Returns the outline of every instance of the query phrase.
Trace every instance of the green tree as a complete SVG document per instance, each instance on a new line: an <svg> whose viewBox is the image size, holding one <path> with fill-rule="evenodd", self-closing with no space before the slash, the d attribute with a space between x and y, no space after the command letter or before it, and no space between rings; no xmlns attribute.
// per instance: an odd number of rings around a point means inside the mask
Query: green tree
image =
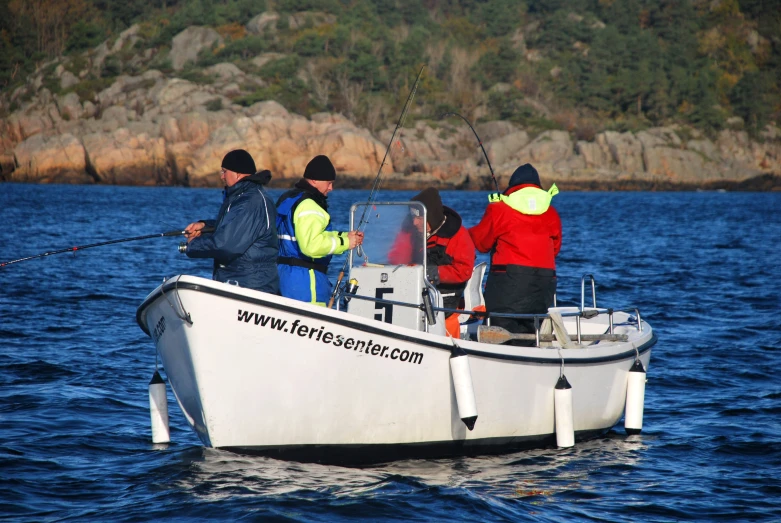
<svg viewBox="0 0 781 523"><path fill-rule="evenodd" d="M715 81L715 74L711 68L702 68L698 73L694 82L696 88L692 94L692 98L694 102L694 107L689 116L689 122L690 122L702 128L718 130L723 127L724 119L724 115L723 111L719 106L716 94Z"/></svg>
<svg viewBox="0 0 781 523"><path fill-rule="evenodd" d="M308 11L316 11L332 13L339 13L342 9L342 8L337 0L277 0L276 6L279 11L288 13Z"/></svg>
<svg viewBox="0 0 781 523"><path fill-rule="evenodd" d="M521 16L521 7L516 0L489 0L478 8L479 18L485 26L485 36L489 38L503 37L512 33L519 24Z"/></svg>
<svg viewBox="0 0 781 523"><path fill-rule="evenodd" d="M382 78L380 69L381 63L379 59L372 53L372 42L367 39L359 39L352 47L347 55L347 59L344 64L350 82L364 83L371 91L376 86L382 83Z"/></svg>
<svg viewBox="0 0 781 523"><path fill-rule="evenodd" d="M492 50L484 54L477 63L474 72L476 79L482 83L484 87L488 87L498 82L511 82L514 77L517 70L520 59L518 52L513 49L507 42L502 42L497 50Z"/></svg>
<svg viewBox="0 0 781 523"><path fill-rule="evenodd" d="M661 123L673 113L675 106L670 95L670 83L665 70L661 67L654 67L651 73L651 82L649 95L645 103L647 110L647 116L655 123Z"/></svg>
<svg viewBox="0 0 781 523"><path fill-rule="evenodd" d="M557 53L567 53L571 51L573 44L577 41L588 43L591 42L596 32L592 28L573 17L569 16L572 11L564 10L559 10L546 17L543 28L533 40L534 45L549 50L553 50ZM616 29L611 26L612 30Z"/></svg>
<svg viewBox="0 0 781 523"><path fill-rule="evenodd" d="M747 129L754 134L763 129L768 122L773 111L771 93L775 85L769 73L759 72L751 72L744 75L733 88L730 94L730 100L734 113L743 119Z"/></svg>
<svg viewBox="0 0 781 523"><path fill-rule="evenodd" d="M82 51L99 45L107 36L104 29L97 24L89 22L80 19L71 29L71 33L67 41L66 48L67 51Z"/></svg>

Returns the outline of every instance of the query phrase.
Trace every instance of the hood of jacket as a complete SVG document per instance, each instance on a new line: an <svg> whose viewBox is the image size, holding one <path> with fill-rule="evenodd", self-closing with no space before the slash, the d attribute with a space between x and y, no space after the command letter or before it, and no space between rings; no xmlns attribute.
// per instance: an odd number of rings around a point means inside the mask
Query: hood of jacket
<svg viewBox="0 0 781 523"><path fill-rule="evenodd" d="M249 181L261 185L266 185L271 180L272 176L271 172L268 170L261 170L243 179L243 181Z"/></svg>
<svg viewBox="0 0 781 523"><path fill-rule="evenodd" d="M545 191L535 184L522 184L508 189L505 193L499 196L500 200L515 210L527 215L539 215L545 213L550 207L552 198L560 192L554 183L549 190Z"/></svg>
<svg viewBox="0 0 781 523"><path fill-rule="evenodd" d="M225 197L230 196L239 191L242 191L247 188L249 184L266 185L271 180L272 176L271 172L268 170L262 170L241 179L231 187L226 187L224 190Z"/></svg>
<svg viewBox="0 0 781 523"><path fill-rule="evenodd" d="M445 218L445 222L435 234L437 236L445 238L451 238L460 230L462 223L462 219L456 211L444 205L443 208Z"/></svg>

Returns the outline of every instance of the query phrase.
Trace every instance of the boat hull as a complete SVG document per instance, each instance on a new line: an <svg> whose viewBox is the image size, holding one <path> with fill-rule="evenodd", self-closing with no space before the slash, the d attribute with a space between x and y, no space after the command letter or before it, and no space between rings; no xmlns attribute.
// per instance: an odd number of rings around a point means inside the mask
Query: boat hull
<svg viewBox="0 0 781 523"><path fill-rule="evenodd" d="M578 349L509 347L446 338L250 290L190 276L181 276L167 281L150 294L138 310L138 322L154 339L168 378L184 416L206 446L294 459L340 462L490 453L555 444L554 388L562 370L573 389L574 425L578 441L607 432L619 421L624 411L628 371L638 355L647 369L655 336L645 322L642 331L623 325L630 341L622 343L601 343ZM472 432L460 421L449 362L455 343L469 355L478 419Z"/></svg>

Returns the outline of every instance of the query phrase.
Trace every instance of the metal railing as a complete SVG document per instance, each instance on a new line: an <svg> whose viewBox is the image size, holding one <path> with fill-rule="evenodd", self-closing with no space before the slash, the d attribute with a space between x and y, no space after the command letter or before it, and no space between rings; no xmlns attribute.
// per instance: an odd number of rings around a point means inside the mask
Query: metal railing
<svg viewBox="0 0 781 523"><path fill-rule="evenodd" d="M614 308L597 308L596 303L596 283L592 274L584 274L581 279L581 306L579 310L559 313L563 317L574 317L576 321L576 337L578 345L583 342L581 319L592 319L602 314L608 314L609 335L614 335L614 312L634 313L634 318L630 315L629 320L636 324L639 332L643 331L641 315L638 307ZM469 315L478 318L484 318L486 325L490 326L491 318L530 319L534 321L536 346L540 347L540 331L542 320L550 319L550 315L546 313L525 314L513 313L503 313L446 308L431 305L431 309L434 313L434 322L429 317L425 300L417 304L354 294L344 295L344 297L403 307L418 309L426 314L426 332L428 332L428 325L436 323L436 313L441 312L448 314L452 313ZM585 289L587 280L591 281L592 299L592 307L587 310L585 308ZM430 284L426 286L433 302L438 303L438 291ZM339 304L341 300L337 300L337 310L339 310Z"/></svg>

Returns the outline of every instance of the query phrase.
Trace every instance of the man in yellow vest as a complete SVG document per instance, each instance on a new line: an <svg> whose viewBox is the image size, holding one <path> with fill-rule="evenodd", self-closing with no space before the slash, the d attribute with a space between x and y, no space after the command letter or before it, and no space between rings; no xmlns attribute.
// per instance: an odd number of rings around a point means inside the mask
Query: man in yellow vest
<svg viewBox="0 0 781 523"><path fill-rule="evenodd" d="M361 244L363 239L363 233L358 231L342 232L333 231L328 211L327 196L332 191L336 175L335 169L327 155L317 155L306 166L303 178L298 181L293 188L282 195L276 204L278 214L276 220L279 242L278 270L280 281L280 291L283 296L325 306L331 293L331 284L327 277L327 269L332 256L340 254Z"/></svg>

